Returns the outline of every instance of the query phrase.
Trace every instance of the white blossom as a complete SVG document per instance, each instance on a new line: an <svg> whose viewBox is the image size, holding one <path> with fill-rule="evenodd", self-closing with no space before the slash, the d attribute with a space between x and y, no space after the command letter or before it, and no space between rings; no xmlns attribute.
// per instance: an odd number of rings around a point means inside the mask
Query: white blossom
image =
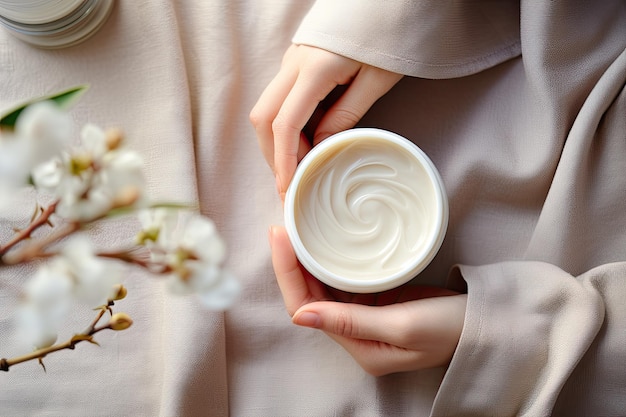
<svg viewBox="0 0 626 417"><path fill-rule="evenodd" d="M17 321L21 340L25 343L38 348L46 346L47 342L56 337L74 304L82 304L92 308L105 304L116 293L115 284L119 283L121 276L121 269L117 264L97 257L94 253L90 240L84 236L78 236L70 240L60 255L56 256L48 263L40 267L34 276L25 285L25 302L18 311Z"/></svg>
<svg viewBox="0 0 626 417"><path fill-rule="evenodd" d="M135 237L135 242L140 245L146 246L150 251L151 261L158 264L166 264L167 249L170 245L169 241L178 223L178 212L167 208L156 208L152 209L144 209L136 213L142 227L140 231Z"/></svg>
<svg viewBox="0 0 626 417"><path fill-rule="evenodd" d="M30 167L43 162L58 154L63 149L71 144L73 132L73 124L71 118L68 113L64 111L51 101L44 101L27 106L17 119L15 127L15 134L22 140L27 140L30 144Z"/></svg>
<svg viewBox="0 0 626 417"><path fill-rule="evenodd" d="M31 179L37 191L48 192L57 202L54 213L68 220L90 223L106 215L112 209L129 207L140 209L146 206L145 184L142 159L139 154L121 146L123 137L116 131L105 131L89 123L80 131L80 142L74 143L71 117L50 100L30 105L23 110L17 120L13 130L0 132L0 210L21 197L18 190L33 191L23 188ZM18 337L29 346L37 349L51 346L77 306L97 307L107 305L107 301L120 295L120 281L122 277L122 264L97 255L91 242L85 234L66 236L67 241L59 253L51 253L24 286L23 301L17 311ZM207 308L222 311L231 305L241 290L239 282L224 266L226 258L226 245L211 220L198 214L187 216L180 221L180 211L172 208L159 208L150 210L140 210L138 215L142 228L135 241L151 251L151 263L157 267L152 272L166 275L166 284L173 294L195 294ZM117 313L114 330L126 329L133 321L122 313ZM46 250L61 246L45 245Z"/></svg>
<svg viewBox="0 0 626 417"><path fill-rule="evenodd" d="M64 175L63 162L60 157L56 157L36 166L31 172L33 183L35 183L40 190L53 190L59 186Z"/></svg>
<svg viewBox="0 0 626 417"><path fill-rule="evenodd" d="M25 185L31 167L29 162L31 157L30 155L32 147L30 141L21 138L13 134L2 133L0 136L0 182L7 187L16 188Z"/></svg>
<svg viewBox="0 0 626 417"><path fill-rule="evenodd" d="M16 190L26 185L30 171L38 164L60 153L62 149L68 145L72 135L72 125L69 115L64 112L51 102L41 102L29 106L23 110L17 120L13 131L0 133L0 209L7 207L14 201L13 195Z"/></svg>
<svg viewBox="0 0 626 417"><path fill-rule="evenodd" d="M201 301L207 308L214 310L224 310L230 307L241 291L241 285L234 275L227 270L222 269L220 275L216 277L211 282L204 282L205 286L198 291L198 294Z"/></svg>
<svg viewBox="0 0 626 417"><path fill-rule="evenodd" d="M159 207L159 208L146 209L138 211L137 217L142 227L142 234L143 238L137 237L139 244L143 244L145 239L157 243L163 246L167 244L167 237L172 235L178 221L178 214L176 211L166 208Z"/></svg>
<svg viewBox="0 0 626 417"><path fill-rule="evenodd" d="M50 320L46 313L32 304L24 304L18 311L16 322L17 326L16 336L19 342L27 349L40 349L48 347L55 343L58 337L58 329L60 325L50 323Z"/></svg>
<svg viewBox="0 0 626 417"><path fill-rule="evenodd" d="M211 265L219 265L224 261L226 254L226 247L224 241L218 233L217 229L213 221L201 215L194 215L188 219L183 228L177 243L181 247L192 252L201 260Z"/></svg>
<svg viewBox="0 0 626 417"><path fill-rule="evenodd" d="M73 285L73 295L75 299L91 307L105 304L107 300L114 296L115 290L114 286L120 282L121 278L121 272L120 265L96 256L90 240L84 235L73 237L64 248L61 255L58 260L64 263L68 273L72 279Z"/></svg>
<svg viewBox="0 0 626 417"><path fill-rule="evenodd" d="M88 124L81 130L81 145L66 152L61 157L37 166L32 173L33 181L37 189L50 192L58 199L57 214L70 220L87 221L100 217L116 206L129 191L136 197L135 206L139 206L145 202L144 192L145 182L142 171L143 161L136 152L118 147L109 148L105 131L94 125Z"/></svg>
<svg viewBox="0 0 626 417"><path fill-rule="evenodd" d="M240 291L240 284L230 272L222 267L226 256L226 247L213 222L209 219L200 215L194 215L186 219L183 226L173 231L171 235L164 239L165 244L162 248L165 252L163 258L165 265L171 269L167 282L168 287L172 293L181 295L196 294L207 308L215 310L222 310L230 306Z"/></svg>
<svg viewBox="0 0 626 417"><path fill-rule="evenodd" d="M109 150L106 141L106 135L103 130L94 124L88 123L81 129L81 143L84 151L90 155L95 160L101 160Z"/></svg>
<svg viewBox="0 0 626 417"><path fill-rule="evenodd" d="M18 327L18 336L25 345L35 348L46 347L50 341L54 341L57 334L68 314L72 303L72 282L63 265L57 261L41 267L25 286L25 303L18 311L17 321Z"/></svg>

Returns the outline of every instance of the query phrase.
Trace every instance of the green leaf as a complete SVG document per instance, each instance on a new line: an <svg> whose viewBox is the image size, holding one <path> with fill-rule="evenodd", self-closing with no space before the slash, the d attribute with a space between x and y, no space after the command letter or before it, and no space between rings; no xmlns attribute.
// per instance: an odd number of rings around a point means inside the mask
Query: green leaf
<svg viewBox="0 0 626 417"><path fill-rule="evenodd" d="M89 87L86 85L79 85L54 94L37 98L24 103L11 110L0 118L0 129L13 129L20 114L29 106L36 103L49 100L55 102L61 109L67 109L77 102L78 100Z"/></svg>

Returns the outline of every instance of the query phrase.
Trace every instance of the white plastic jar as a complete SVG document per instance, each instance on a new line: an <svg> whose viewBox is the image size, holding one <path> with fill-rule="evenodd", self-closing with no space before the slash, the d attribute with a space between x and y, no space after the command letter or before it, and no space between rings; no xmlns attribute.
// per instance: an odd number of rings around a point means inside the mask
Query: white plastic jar
<svg viewBox="0 0 626 417"><path fill-rule="evenodd" d="M83 42L96 32L104 23L110 14L114 4L114 0L0 0L0 24L16 37L24 41L39 47L49 49L67 47Z"/></svg>
<svg viewBox="0 0 626 417"><path fill-rule="evenodd" d="M435 166L425 153L409 140L389 131L370 128L357 128L335 134L314 147L302 160L287 191L284 206L286 229L299 261L314 276L328 285L341 290L356 293L370 293L384 291L406 283L417 275L430 263L442 244L447 228L449 212L447 198L442 180Z"/></svg>

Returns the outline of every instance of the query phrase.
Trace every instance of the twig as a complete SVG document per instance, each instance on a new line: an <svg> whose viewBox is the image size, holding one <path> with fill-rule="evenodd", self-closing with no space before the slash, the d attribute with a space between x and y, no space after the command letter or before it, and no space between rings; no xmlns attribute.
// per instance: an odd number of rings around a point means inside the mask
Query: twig
<svg viewBox="0 0 626 417"><path fill-rule="evenodd" d="M123 251L111 252L100 252L95 255L102 258L113 259L118 260L128 264L135 265L147 270L153 270L153 263L147 260L141 259L137 256L133 256L133 252L136 252L136 250L121 250Z"/></svg>
<svg viewBox="0 0 626 417"><path fill-rule="evenodd" d="M28 354L9 359L4 358L0 359L0 371L8 372L11 366L21 363L37 359L41 365L45 368L42 361L44 357L51 353L66 349L73 350L78 343L85 341L98 345L93 339L93 335L103 330L112 328L110 323L99 327L95 327L100 320L107 311L111 312L110 307L114 304L113 301L109 301L107 305L101 307L99 312L96 317L84 332L73 336L66 342L51 346L46 348L40 349Z"/></svg>
<svg viewBox="0 0 626 417"><path fill-rule="evenodd" d="M58 204L58 200L50 205L40 213L38 217L35 219L24 229L15 234L11 240L5 245L0 247L0 258L4 255L16 245L20 242L24 240L29 238L35 230L44 225L49 224L49 220L50 216L54 213Z"/></svg>
<svg viewBox="0 0 626 417"><path fill-rule="evenodd" d="M20 251L12 256L2 259L0 263L7 265L12 265L17 264L34 259L35 257L48 256L42 252L48 246L59 241L64 238L79 230L82 225L78 222L71 222L65 227L58 230L44 239L34 242L30 245L25 247Z"/></svg>
<svg viewBox="0 0 626 417"><path fill-rule="evenodd" d="M170 266L160 263L151 261L147 259L142 259L138 256L133 256L138 250L125 250L127 251L107 252L101 252L96 254L98 257L117 260L146 270L154 274L163 275L172 272L172 268Z"/></svg>

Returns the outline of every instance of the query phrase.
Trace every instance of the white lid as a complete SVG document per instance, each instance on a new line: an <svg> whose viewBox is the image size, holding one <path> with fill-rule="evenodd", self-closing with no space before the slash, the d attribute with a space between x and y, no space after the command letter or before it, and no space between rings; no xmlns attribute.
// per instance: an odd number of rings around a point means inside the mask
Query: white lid
<svg viewBox="0 0 626 417"><path fill-rule="evenodd" d="M62 10L71 10L69 14L59 20L38 24L28 24L21 22L7 21L0 16L0 23L7 27L14 36L24 41L42 48L58 48L71 46L79 43L87 39L96 32L106 21L111 12L114 5L114 0L71 0L74 4L78 3L78 8L72 11L70 7L70 0L29 0L32 3L50 3L63 2L66 7ZM34 15L28 19L35 21ZM20 0L4 0L7 2ZM54 14L55 18L61 13ZM0 15L2 11L0 6ZM0 0L1 5L3 0Z"/></svg>
<svg viewBox="0 0 626 417"><path fill-rule="evenodd" d="M86 0L0 0L0 15L15 22L29 24L42 24L51 22L63 18L68 15L80 6Z"/></svg>

